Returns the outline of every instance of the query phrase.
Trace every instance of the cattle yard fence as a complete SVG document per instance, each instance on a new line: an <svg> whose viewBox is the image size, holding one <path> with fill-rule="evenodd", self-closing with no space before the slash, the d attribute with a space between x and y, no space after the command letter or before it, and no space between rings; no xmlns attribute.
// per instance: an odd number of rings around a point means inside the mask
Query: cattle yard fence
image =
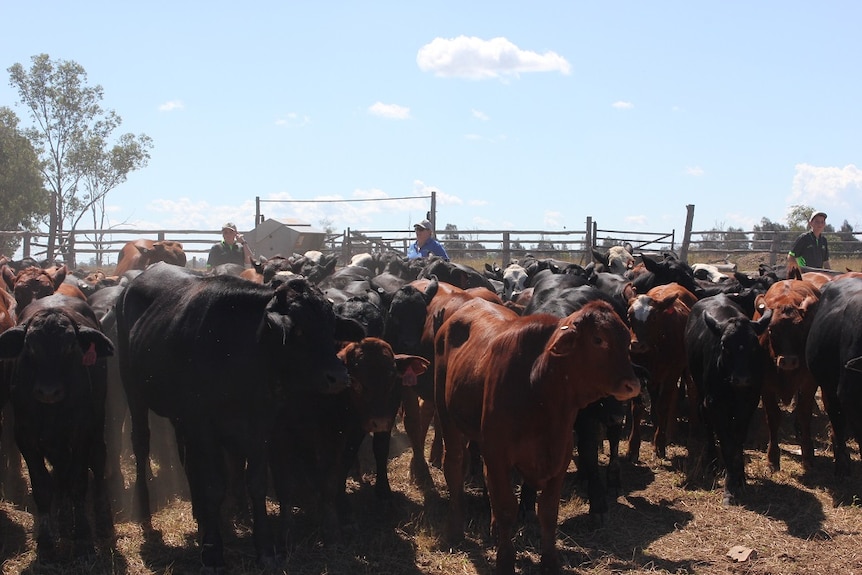
<svg viewBox="0 0 862 575"><path fill-rule="evenodd" d="M498 262L502 265L529 254L541 258L552 258L584 264L592 261L592 248L602 251L613 245L630 244L635 253L658 254L669 251L690 262L718 262L733 263L744 256L757 255L770 264L782 263L799 231L727 231L715 230L687 231L679 241L675 231L651 232L602 229L588 217L586 228L579 230L438 230L437 236L453 260ZM156 240L174 240L183 243L191 267L204 267L207 254L212 244L221 240L221 230L170 230L110 229L106 230L77 230L69 234L65 249L58 259L73 267L100 267L115 264L119 251L127 242L142 238ZM404 253L415 238L412 231L398 230L357 230L349 228L341 232L326 233L321 251L338 256L340 262L347 264L352 256L361 253L379 253L390 250ZM16 239L20 241L19 255L40 260L46 256L47 232L0 231L0 240ZM827 233L832 258L862 259L862 233Z"/></svg>

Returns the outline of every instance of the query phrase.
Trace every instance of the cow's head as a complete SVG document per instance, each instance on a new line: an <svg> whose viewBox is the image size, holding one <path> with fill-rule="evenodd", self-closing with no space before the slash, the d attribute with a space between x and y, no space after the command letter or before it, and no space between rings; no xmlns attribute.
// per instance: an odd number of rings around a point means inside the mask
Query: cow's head
<svg viewBox="0 0 862 575"><path fill-rule="evenodd" d="M629 355L630 333L620 317L610 304L604 301L597 300L588 303L559 322L557 329L548 342L545 355L550 367L566 380L575 378L579 384L576 392L582 396L579 402L584 406L605 396L611 395L622 401L633 398L640 393L640 382L633 371ZM531 381L538 381L543 361L534 365Z"/></svg>
<svg viewBox="0 0 862 575"><path fill-rule="evenodd" d="M260 337L275 367L276 383L281 391L304 390L326 393L337 393L345 389L348 383L347 371L336 355L336 341L356 341L365 336L364 329L356 320L337 317L330 302L325 299L321 291L305 278L300 277L287 280L276 288L272 299L267 306L266 317Z"/></svg>
<svg viewBox="0 0 862 575"><path fill-rule="evenodd" d="M35 299L39 299L53 294L63 282L67 274L67 267L64 265L47 269L33 266L25 268L15 275L11 285L17 304L18 309L22 309Z"/></svg>
<svg viewBox="0 0 862 575"><path fill-rule="evenodd" d="M764 316L754 322L743 315L723 320L718 319L708 312L704 313L703 319L707 328L720 340L720 351L718 359L718 366L726 376L730 385L734 387L745 387L755 384L759 378L760 362L756 360L757 350L761 349L758 338L767 330L772 316L772 310L767 310Z"/></svg>
<svg viewBox="0 0 862 575"><path fill-rule="evenodd" d="M37 312L24 323L0 334L0 359L17 359L13 386L16 394L30 393L36 401L49 404L59 403L68 396L90 386L84 370L94 365L98 359L113 355L113 344L101 331L77 324L71 316L56 309L48 309Z"/></svg>
<svg viewBox="0 0 862 575"><path fill-rule="evenodd" d="M395 415L401 400L401 385L415 385L417 376L426 371L429 364L428 360L418 356L394 354L390 345L382 339L370 337L347 345L339 352L339 356L346 366L349 374L352 400L357 409L364 429L368 432L390 431L394 424Z"/></svg>

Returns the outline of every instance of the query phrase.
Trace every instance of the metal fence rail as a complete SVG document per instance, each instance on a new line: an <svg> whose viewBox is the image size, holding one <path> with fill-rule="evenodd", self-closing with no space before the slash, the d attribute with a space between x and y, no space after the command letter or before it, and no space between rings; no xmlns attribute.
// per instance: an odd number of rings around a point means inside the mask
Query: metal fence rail
<svg viewBox="0 0 862 575"><path fill-rule="evenodd" d="M678 242L675 232L652 232L600 229L588 217L586 229L576 230L438 230L437 237L454 260L481 259L506 263L530 253L537 257L551 257L584 264L592 260L591 248L605 249L613 245L631 244L634 252L677 252L688 259L689 253L697 254L698 259L729 260L753 253L765 254L771 264L782 260L800 231L730 231L712 230L692 231ZM221 240L221 230L171 230L112 229L108 230L77 230L71 234L61 257L69 265L111 265L124 244L137 239L168 240L181 241L190 260L203 259L213 243ZM326 234L323 252L338 255L340 261L347 263L354 254L392 250L404 253L415 238L414 233L403 230L355 230L349 228L343 232ZM0 231L0 239L16 238L21 240L21 251L24 257L44 258L46 253L47 232ZM862 233L827 233L832 257L862 258Z"/></svg>

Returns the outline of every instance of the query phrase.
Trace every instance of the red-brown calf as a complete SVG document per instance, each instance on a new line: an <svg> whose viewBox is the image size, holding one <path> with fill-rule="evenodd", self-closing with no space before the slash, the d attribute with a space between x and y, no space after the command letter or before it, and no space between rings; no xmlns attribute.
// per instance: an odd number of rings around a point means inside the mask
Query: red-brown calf
<svg viewBox="0 0 862 575"><path fill-rule="evenodd" d="M492 529L497 537L497 573L514 574L515 551L511 540L519 506L511 485L511 473L518 469L527 484L541 491L538 501L543 572L557 572L558 566L555 537L563 479L572 456L573 444L572 430L578 410L609 394L626 401L641 391L629 359L630 336L627 328L610 305L596 300L563 319L547 314L520 316L505 307L474 299L461 307L440 327L435 342L435 397L444 437L444 472L450 496L449 538L463 539L463 457L468 440L478 441L484 458L487 490L491 506Z"/></svg>

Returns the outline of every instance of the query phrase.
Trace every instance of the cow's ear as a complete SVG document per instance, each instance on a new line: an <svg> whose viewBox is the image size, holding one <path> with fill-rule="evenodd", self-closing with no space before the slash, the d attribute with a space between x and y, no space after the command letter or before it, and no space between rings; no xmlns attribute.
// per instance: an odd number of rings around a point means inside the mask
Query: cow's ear
<svg viewBox="0 0 862 575"><path fill-rule="evenodd" d="M647 255L643 255L642 260L647 270L651 272L656 273L659 268L659 264L654 260Z"/></svg>
<svg viewBox="0 0 862 575"><path fill-rule="evenodd" d="M429 304L438 291L439 285L439 279L435 276L433 274L424 292L423 293L423 297L426 303L426 305Z"/></svg>
<svg viewBox="0 0 862 575"><path fill-rule="evenodd" d="M661 300L654 300L658 309L664 311L670 312L674 309L673 304L678 298L679 293L672 293Z"/></svg>
<svg viewBox="0 0 862 575"><path fill-rule="evenodd" d="M5 330L0 336L0 359L13 359L19 357L23 350L26 331L24 326L18 326Z"/></svg>
<svg viewBox="0 0 862 575"><path fill-rule="evenodd" d="M412 371L416 376L426 372L430 365L430 361L423 357L414 355L402 354L396 354L395 359L398 372L402 376L409 371Z"/></svg>
<svg viewBox="0 0 862 575"><path fill-rule="evenodd" d="M717 319L713 315L706 311L703 316L704 322L709 329L716 335L721 335L722 331L721 325Z"/></svg>
<svg viewBox="0 0 862 575"><path fill-rule="evenodd" d="M106 357L114 355L114 346L112 341L99 330L80 325L78 332L78 340L85 352L91 349L95 351L97 357Z"/></svg>
<svg viewBox="0 0 862 575"><path fill-rule="evenodd" d="M590 248L595 262L607 265L608 263L608 257L607 253L603 254L594 248Z"/></svg>
<svg viewBox="0 0 862 575"><path fill-rule="evenodd" d="M10 290L14 289L15 277L15 271L9 266L3 263L2 268L2 273L3 279L7 285Z"/></svg>
<svg viewBox="0 0 862 575"><path fill-rule="evenodd" d="M857 357L848 361L844 364L845 369L858 372L862 372L862 357Z"/></svg>
<svg viewBox="0 0 862 575"><path fill-rule="evenodd" d="M577 346L577 323L560 326L556 334L552 345L550 349L550 354L557 356L565 356L571 354Z"/></svg>
<svg viewBox="0 0 862 575"><path fill-rule="evenodd" d="M753 323L753 327L756 334L760 335L765 332L769 325L773 314L773 309L767 309L763 312L763 316L758 320Z"/></svg>
<svg viewBox="0 0 862 575"><path fill-rule="evenodd" d="M359 341L366 337L366 333L363 325L351 318L336 316L335 337L336 340L345 341Z"/></svg>
<svg viewBox="0 0 862 575"><path fill-rule="evenodd" d="M52 277L52 281L54 285L55 291L63 283L68 273L68 269L65 264L57 268Z"/></svg>
<svg viewBox="0 0 862 575"><path fill-rule="evenodd" d="M804 298L800 305L800 310L804 313L813 313L817 310L817 305L820 299L812 295L809 295Z"/></svg>
<svg viewBox="0 0 862 575"><path fill-rule="evenodd" d="M760 314L761 318L764 313L765 313L766 309L765 298L764 294L760 294L756 296L754 304L755 311Z"/></svg>

